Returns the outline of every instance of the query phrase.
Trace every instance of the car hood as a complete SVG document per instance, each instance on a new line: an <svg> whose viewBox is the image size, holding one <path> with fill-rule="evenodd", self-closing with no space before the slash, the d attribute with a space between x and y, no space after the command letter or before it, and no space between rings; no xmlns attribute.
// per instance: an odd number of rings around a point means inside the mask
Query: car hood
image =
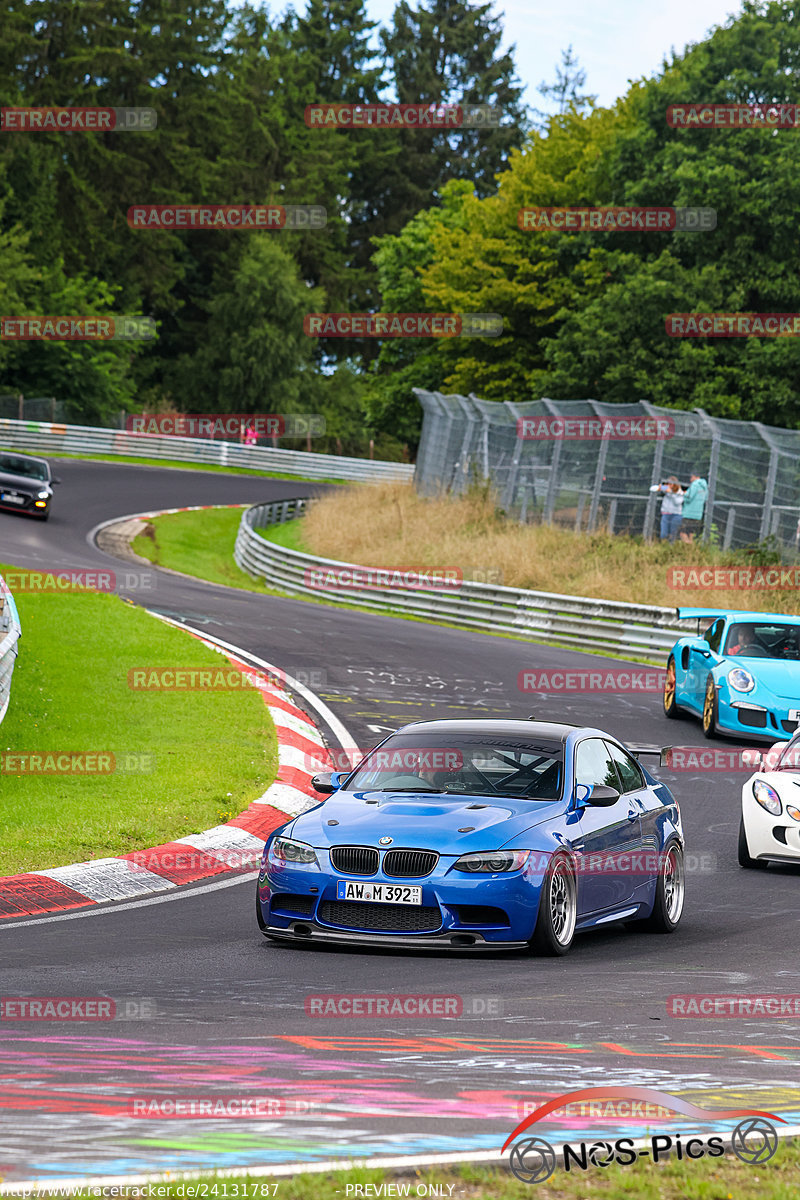
<svg viewBox="0 0 800 1200"><path fill-rule="evenodd" d="M381 837L391 837L395 847L429 848L442 853L458 854L501 847L525 831L563 814L566 806L565 800L540 802L501 798L430 794L423 797L405 793L366 791L333 793L322 805L298 817L293 825L291 836L319 848L328 846L357 844L379 847ZM328 825L331 820L339 821L338 825Z"/></svg>
<svg viewBox="0 0 800 1200"><path fill-rule="evenodd" d="M758 687L766 687L776 696L800 701L800 660L774 660L757 657L738 656L734 659L727 659L726 663L729 670L739 666L747 670L753 677L756 682L756 686L751 693L737 693L735 689L731 689L732 696L745 702L751 697L757 702Z"/></svg>
<svg viewBox="0 0 800 1200"><path fill-rule="evenodd" d="M12 488L16 490L31 492L37 492L49 486L48 482L32 479L29 477L20 476L10 473L0 472L0 487Z"/></svg>

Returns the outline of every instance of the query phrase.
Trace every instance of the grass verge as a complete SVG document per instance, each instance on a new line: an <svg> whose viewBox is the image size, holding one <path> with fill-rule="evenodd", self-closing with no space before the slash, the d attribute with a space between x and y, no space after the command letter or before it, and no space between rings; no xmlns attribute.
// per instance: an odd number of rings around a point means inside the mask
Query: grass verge
<svg viewBox="0 0 800 1200"><path fill-rule="evenodd" d="M508 1171L465 1164L459 1167L422 1169L409 1176L361 1167L328 1175L301 1173L292 1177L236 1176L206 1175L200 1179L116 1188L113 1195L124 1198L210 1200L265 1200L269 1197L285 1200L360 1200L367 1196L450 1197L454 1200L532 1200L584 1200L589 1195L607 1200L747 1200L795 1200L800 1162L800 1152L795 1142L782 1142L772 1160L759 1166L746 1165L729 1153L723 1158L653 1163L638 1162L630 1167L612 1166L569 1174L558 1170L546 1181L534 1187L519 1180ZM73 1200L91 1200L113 1194L108 1186L75 1191ZM377 1190L390 1183L392 1190Z"/></svg>
<svg viewBox="0 0 800 1200"><path fill-rule="evenodd" d="M669 544L602 532L589 534L554 525L520 525L506 518L487 488L475 489L463 497L421 498L409 484L352 485L315 500L303 519L305 543L312 554L368 566L415 565L429 568L458 567L466 579L497 583L511 587L669 607L703 605L791 613L800 612L797 590L709 589L670 586L667 573L673 568L734 567L767 565L773 556L767 546L727 553L706 544Z"/></svg>
<svg viewBox="0 0 800 1200"><path fill-rule="evenodd" d="M0 749L10 755L83 752L114 755L112 774L15 774L6 768L19 765L4 758L0 807L0 874L57 866L81 860L118 855L194 833L232 818L263 792L275 776L277 757L275 732L260 694L249 688L227 691L144 691L130 688L127 673L137 667L219 668L228 664L220 655L115 596L95 593L15 593L23 632L14 674L10 707L0 730ZM18 568L0 566L0 573Z"/></svg>
<svg viewBox="0 0 800 1200"><path fill-rule="evenodd" d="M262 581L255 580L237 566L232 556L243 508L216 508L203 510L162 515L148 522L152 537L140 533L131 543L133 551L156 565L185 573L211 582L262 593L269 591Z"/></svg>

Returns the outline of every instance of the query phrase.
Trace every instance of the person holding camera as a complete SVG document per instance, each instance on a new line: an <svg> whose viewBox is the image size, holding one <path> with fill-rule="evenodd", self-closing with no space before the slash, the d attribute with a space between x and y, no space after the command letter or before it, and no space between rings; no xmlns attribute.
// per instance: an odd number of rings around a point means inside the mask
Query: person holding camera
<svg viewBox="0 0 800 1200"><path fill-rule="evenodd" d="M677 478L673 475L665 481L651 486L649 491L663 493L661 508L660 535L661 540L676 541L681 527L684 493Z"/></svg>

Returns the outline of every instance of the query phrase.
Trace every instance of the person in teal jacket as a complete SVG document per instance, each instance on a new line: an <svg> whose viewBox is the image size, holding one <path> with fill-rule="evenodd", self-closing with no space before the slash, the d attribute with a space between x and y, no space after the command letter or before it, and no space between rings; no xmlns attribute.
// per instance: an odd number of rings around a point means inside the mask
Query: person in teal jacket
<svg viewBox="0 0 800 1200"><path fill-rule="evenodd" d="M690 484L684 495L682 514L683 518L680 531L680 537L683 542L689 543L693 541L695 534L700 534L702 530L704 513L708 492L708 483L698 472L693 472L690 477Z"/></svg>

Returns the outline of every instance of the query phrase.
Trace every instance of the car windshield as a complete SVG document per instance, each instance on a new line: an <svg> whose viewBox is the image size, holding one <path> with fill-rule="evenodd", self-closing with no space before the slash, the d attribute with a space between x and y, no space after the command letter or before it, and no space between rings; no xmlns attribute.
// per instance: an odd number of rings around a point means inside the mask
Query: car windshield
<svg viewBox="0 0 800 1200"><path fill-rule="evenodd" d="M474 733L415 734L410 731L389 738L380 748L371 751L343 786L345 791L383 791L417 793L423 795L453 794L483 797L501 796L506 798L545 801L559 799L562 795L564 751L563 743L556 740Z"/></svg>
<svg viewBox="0 0 800 1200"><path fill-rule="evenodd" d="M0 454L0 472L13 474L34 479L40 481L47 481L49 477L47 465L42 462L22 456L5 454Z"/></svg>
<svg viewBox="0 0 800 1200"><path fill-rule="evenodd" d="M800 660L800 625L773 622L735 622L730 628L726 641L724 655L731 657L754 657L784 660Z"/></svg>
<svg viewBox="0 0 800 1200"><path fill-rule="evenodd" d="M800 770L800 737L795 737L787 744L781 752L776 764L772 769L775 770L791 770L796 771Z"/></svg>

